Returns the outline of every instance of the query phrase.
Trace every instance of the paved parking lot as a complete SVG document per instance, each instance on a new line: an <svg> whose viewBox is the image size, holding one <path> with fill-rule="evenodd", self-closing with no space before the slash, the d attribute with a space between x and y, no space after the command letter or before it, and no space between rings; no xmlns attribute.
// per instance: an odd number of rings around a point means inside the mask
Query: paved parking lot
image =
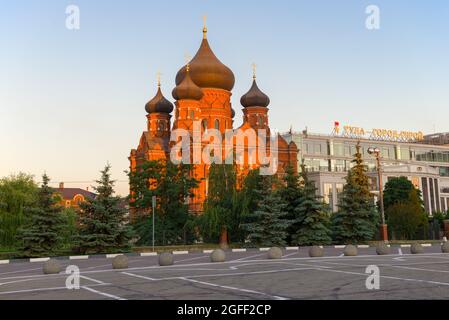
<svg viewBox="0 0 449 320"><path fill-rule="evenodd" d="M43 262L26 262L0 265L0 300L10 299L79 300L114 299L118 300L151 299L227 300L264 299L274 300L293 299L449 299L449 254L443 254L438 246L424 248L426 253L419 255L410 255L408 248L392 248L392 255L384 256L377 256L374 248L360 248L358 257L343 257L341 248L325 248L325 258L308 258L308 247L297 250L285 250L282 260L266 260L266 252L255 250L244 252L227 252L227 261L223 263L210 263L209 253L196 253L175 255L175 266L160 267L156 256L140 257L129 257L129 268L125 270L112 270L110 258L93 258L85 260L61 260L63 267L76 264L81 270L81 286L79 290L68 290L65 285L67 276L64 272L57 275L43 275L42 268ZM365 271L368 265L377 265L380 270L380 290L367 290L365 283L369 275Z"/></svg>

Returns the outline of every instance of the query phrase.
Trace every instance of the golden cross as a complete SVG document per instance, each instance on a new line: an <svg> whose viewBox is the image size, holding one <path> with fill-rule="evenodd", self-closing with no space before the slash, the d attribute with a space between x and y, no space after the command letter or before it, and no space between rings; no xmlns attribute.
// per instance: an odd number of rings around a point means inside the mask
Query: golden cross
<svg viewBox="0 0 449 320"><path fill-rule="evenodd" d="M157 75L158 87L162 86L161 85L161 78L162 74L159 70L156 75Z"/></svg>
<svg viewBox="0 0 449 320"><path fill-rule="evenodd" d="M254 62L252 65L253 73L253 78L255 81L256 77L256 72L257 66Z"/></svg>
<svg viewBox="0 0 449 320"><path fill-rule="evenodd" d="M206 39L207 35L207 15L204 15L203 18L204 23L203 32L203 38Z"/></svg>
<svg viewBox="0 0 449 320"><path fill-rule="evenodd" d="M185 53L184 58L185 56L186 66L186 70L189 71L190 67L190 62L192 58L188 53Z"/></svg>

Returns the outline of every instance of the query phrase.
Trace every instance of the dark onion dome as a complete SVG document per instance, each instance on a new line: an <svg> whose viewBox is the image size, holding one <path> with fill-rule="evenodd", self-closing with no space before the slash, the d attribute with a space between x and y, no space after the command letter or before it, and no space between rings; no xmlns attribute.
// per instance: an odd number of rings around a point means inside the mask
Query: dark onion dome
<svg viewBox="0 0 449 320"><path fill-rule="evenodd" d="M156 96L145 105L145 109L149 114L152 113L170 113L172 112L174 108L173 104L164 97L161 90L160 86L159 85L158 90Z"/></svg>
<svg viewBox="0 0 449 320"><path fill-rule="evenodd" d="M251 89L244 95L241 98L241 105L246 108L247 107L266 107L270 104L270 100L268 96L261 91L258 87L255 79L254 78L253 83Z"/></svg>
<svg viewBox="0 0 449 320"><path fill-rule="evenodd" d="M190 76L194 83L201 88L214 88L223 89L229 91L233 89L235 82L235 78L233 72L218 59L212 51L205 36L197 53L190 63ZM186 73L186 66L184 66L178 73L176 77L176 85L179 85L185 77Z"/></svg>
<svg viewBox="0 0 449 320"><path fill-rule="evenodd" d="M204 94L203 93L200 87L197 86L192 80L190 74L190 70L187 70L187 73L183 80L179 85L175 87L172 93L173 97L177 100L201 100Z"/></svg>

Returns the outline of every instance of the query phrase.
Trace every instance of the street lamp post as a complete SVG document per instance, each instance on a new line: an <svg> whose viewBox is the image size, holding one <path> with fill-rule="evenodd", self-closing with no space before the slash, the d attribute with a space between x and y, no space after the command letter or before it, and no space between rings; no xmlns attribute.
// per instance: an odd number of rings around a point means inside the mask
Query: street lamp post
<svg viewBox="0 0 449 320"><path fill-rule="evenodd" d="M155 250L155 214L156 200L156 196L153 196L152 199L152 247L153 253Z"/></svg>
<svg viewBox="0 0 449 320"><path fill-rule="evenodd" d="M380 229L380 234L381 240L387 242L388 240L388 232L387 225L385 219L384 205L383 192L382 171L381 166L381 159L380 150L377 148L369 148L368 153L375 156L377 164L378 179L379 191L379 199L381 215L381 221L382 223Z"/></svg>

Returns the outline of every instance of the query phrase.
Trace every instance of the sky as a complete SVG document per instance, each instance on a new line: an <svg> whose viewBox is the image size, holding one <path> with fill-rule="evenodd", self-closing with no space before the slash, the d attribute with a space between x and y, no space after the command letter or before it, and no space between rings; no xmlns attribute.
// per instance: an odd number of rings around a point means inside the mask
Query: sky
<svg viewBox="0 0 449 320"><path fill-rule="evenodd" d="M163 93L170 99L177 71L183 66L186 54L195 55L202 38L203 16L207 15L209 43L220 60L233 70L236 80L232 100L233 106L237 111L235 126L241 125L242 115L239 99L250 88L252 73L251 64L256 62L259 87L270 97L270 128L283 132L290 128L299 131L307 127L310 132L330 134L335 121L360 127L418 131L429 133L449 131L449 0L389 0L239 0L220 1L204 0L166 0L162 1L114 0L39 0L0 1L0 177L19 172L34 174L38 182L45 171L55 184L63 180L67 187L88 187L99 177L99 172L109 161L118 194L128 195L127 174L129 150L136 147L147 123L144 106L156 93L156 72L161 71ZM74 4L80 8L80 30L66 29L66 6ZM380 10L380 30L366 29L366 7L375 4Z"/></svg>

